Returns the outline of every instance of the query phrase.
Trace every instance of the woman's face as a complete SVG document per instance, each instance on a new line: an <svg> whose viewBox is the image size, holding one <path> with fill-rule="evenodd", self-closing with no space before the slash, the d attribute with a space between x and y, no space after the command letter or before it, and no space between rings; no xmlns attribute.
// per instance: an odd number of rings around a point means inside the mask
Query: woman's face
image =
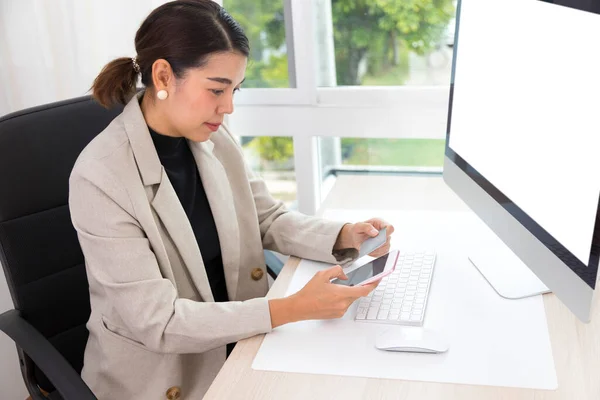
<svg viewBox="0 0 600 400"><path fill-rule="evenodd" d="M247 62L246 57L238 53L229 52L210 55L205 65L199 68L190 69L181 79L174 79L172 74L165 85L169 95L167 99L163 100L155 99L157 108L161 109L162 116L168 120L168 132L160 132L174 136L181 136L196 142L202 142L208 140L213 132L217 130L223 121L225 115L233 112L233 97L243 81ZM154 86L160 91L160 86Z"/></svg>

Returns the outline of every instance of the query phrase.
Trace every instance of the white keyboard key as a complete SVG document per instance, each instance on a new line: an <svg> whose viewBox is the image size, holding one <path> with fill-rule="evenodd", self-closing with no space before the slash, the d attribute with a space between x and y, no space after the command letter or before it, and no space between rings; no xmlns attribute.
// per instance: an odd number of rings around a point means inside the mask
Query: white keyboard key
<svg viewBox="0 0 600 400"><path fill-rule="evenodd" d="M356 319L360 319L363 320L366 318L368 310L367 308L359 308L357 311Z"/></svg>
<svg viewBox="0 0 600 400"><path fill-rule="evenodd" d="M379 307L370 307L366 317L366 319L371 320L376 319L379 311Z"/></svg>

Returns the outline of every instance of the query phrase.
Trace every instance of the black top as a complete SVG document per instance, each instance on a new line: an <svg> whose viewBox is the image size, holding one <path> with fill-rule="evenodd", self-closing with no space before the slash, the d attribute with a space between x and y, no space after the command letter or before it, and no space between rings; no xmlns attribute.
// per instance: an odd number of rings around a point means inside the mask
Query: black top
<svg viewBox="0 0 600 400"><path fill-rule="evenodd" d="M229 301L228 297L221 254L220 243L213 215L193 155L185 138L181 137L173 137L162 135L149 128L150 133L160 160L190 222L204 262L212 293L216 302L222 302ZM191 269L196 266L187 266Z"/></svg>

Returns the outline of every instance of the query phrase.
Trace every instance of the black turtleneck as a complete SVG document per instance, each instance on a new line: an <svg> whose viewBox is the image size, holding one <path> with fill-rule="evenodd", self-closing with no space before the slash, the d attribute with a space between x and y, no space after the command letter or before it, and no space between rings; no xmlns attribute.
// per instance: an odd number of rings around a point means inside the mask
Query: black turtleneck
<svg viewBox="0 0 600 400"><path fill-rule="evenodd" d="M221 255L220 243L213 215L193 155L185 138L162 135L149 128L150 133L160 160L190 222L204 262L212 293L216 302L224 302L228 300L224 271ZM196 266L188 266L189 269Z"/></svg>

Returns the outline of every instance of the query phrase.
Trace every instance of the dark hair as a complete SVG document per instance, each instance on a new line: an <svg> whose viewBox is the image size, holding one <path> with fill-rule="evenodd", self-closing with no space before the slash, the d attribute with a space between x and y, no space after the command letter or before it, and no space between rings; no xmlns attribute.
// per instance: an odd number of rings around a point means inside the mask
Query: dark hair
<svg viewBox="0 0 600 400"><path fill-rule="evenodd" d="M147 87L152 87L152 64L159 59L164 59L169 62L176 77L181 78L189 68L201 67L205 64L209 55L220 52L236 51L247 57L250 53L248 40L241 26L220 6L211 0L177 0L165 4L152 11L138 29L135 39L136 57L137 67L132 58L118 58L107 64L96 78L92 86L93 97L101 104L107 108L117 103L126 104L135 92L138 76L141 72L141 83Z"/></svg>

